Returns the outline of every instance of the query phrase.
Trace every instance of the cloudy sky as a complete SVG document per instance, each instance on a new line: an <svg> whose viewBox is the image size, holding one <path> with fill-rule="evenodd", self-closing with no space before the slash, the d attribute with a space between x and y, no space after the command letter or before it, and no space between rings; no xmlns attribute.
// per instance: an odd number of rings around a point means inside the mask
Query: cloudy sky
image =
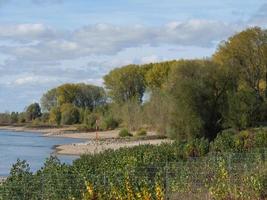
<svg viewBox="0 0 267 200"><path fill-rule="evenodd" d="M83 82L101 85L103 75L113 68L132 63L144 63L183 58L200 58L210 56L215 51L217 43L242 29L255 25L263 27L267 27L267 0L142 0L0 0L0 112L9 111L22 111L26 105L39 100L43 92L60 84L68 82Z"/></svg>

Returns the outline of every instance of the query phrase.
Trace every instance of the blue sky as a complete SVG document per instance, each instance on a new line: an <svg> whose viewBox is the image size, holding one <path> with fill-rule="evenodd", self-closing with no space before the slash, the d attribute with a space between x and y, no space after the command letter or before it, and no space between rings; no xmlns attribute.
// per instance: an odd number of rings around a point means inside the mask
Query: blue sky
<svg viewBox="0 0 267 200"><path fill-rule="evenodd" d="M231 35L250 26L260 26L264 28L267 26L267 0L204 0L200 1L194 0L0 0L0 112L9 111L22 111L26 105L39 100L42 94L47 90L65 82L84 82L93 84L102 85L102 76L115 67L133 63L144 63L155 62L172 59L187 58L199 58L211 56L219 42L226 39Z"/></svg>

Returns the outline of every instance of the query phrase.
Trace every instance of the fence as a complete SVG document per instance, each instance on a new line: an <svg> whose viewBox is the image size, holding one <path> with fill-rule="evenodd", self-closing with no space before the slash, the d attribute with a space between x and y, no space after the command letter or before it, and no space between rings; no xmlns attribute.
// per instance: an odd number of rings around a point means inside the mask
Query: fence
<svg viewBox="0 0 267 200"><path fill-rule="evenodd" d="M142 167L128 168L126 165L124 171L111 171L100 174L88 173L88 178L73 172L67 172L62 175L58 175L58 173L44 173L40 175L31 176L26 174L21 174L14 176L0 187L0 200L44 200L97 199L115 199L115 197L123 199L145 199L141 196L147 195L151 199L171 199L169 200L201 199L267 199L267 149L262 149L252 153L209 154L211 155L201 158L193 158L189 160L181 162L171 162L152 164Z"/></svg>

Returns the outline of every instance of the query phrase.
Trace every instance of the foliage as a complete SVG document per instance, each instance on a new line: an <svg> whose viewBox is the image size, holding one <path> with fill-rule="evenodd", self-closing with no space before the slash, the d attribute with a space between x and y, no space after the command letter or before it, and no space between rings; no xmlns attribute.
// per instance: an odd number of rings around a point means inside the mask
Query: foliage
<svg viewBox="0 0 267 200"><path fill-rule="evenodd" d="M41 108L39 104L38 103L34 103L30 105L29 105L26 110L26 117L28 121L31 121L39 117L41 117L42 113L41 112Z"/></svg>
<svg viewBox="0 0 267 200"><path fill-rule="evenodd" d="M120 129L119 136L120 137L129 137L134 136L126 129L122 129L121 131Z"/></svg>
<svg viewBox="0 0 267 200"><path fill-rule="evenodd" d="M80 117L78 108L73 105L69 103L65 104L64 103L61 107L61 123L64 125L70 125L75 124L79 122L79 117Z"/></svg>
<svg viewBox="0 0 267 200"><path fill-rule="evenodd" d="M231 73L235 76L238 82L238 88L247 87L255 91L256 95L259 100L265 96L266 88L266 83L262 85L262 81L267 81L265 80L266 74L266 64L267 42L267 32L258 27L252 27L254 28L249 28L231 37L220 45L217 51L214 55L214 60L221 64Z"/></svg>
<svg viewBox="0 0 267 200"><path fill-rule="evenodd" d="M52 108L57 107L57 88L52 88L54 89L49 90L44 94L43 95L41 98L41 103L42 111L49 111L47 112L51 111Z"/></svg>
<svg viewBox="0 0 267 200"><path fill-rule="evenodd" d="M147 135L147 131L143 129L139 129L141 130L137 131L136 135L139 136L146 136Z"/></svg>
<svg viewBox="0 0 267 200"><path fill-rule="evenodd" d="M49 122L53 124L60 125L61 121L61 111L59 107L54 107L52 108L51 109L49 115Z"/></svg>
<svg viewBox="0 0 267 200"><path fill-rule="evenodd" d="M118 150L107 150L98 154L91 154L83 155L70 166L60 163L58 159L53 157L47 160L42 168L35 173L31 173L29 167L25 161L19 161L14 165L8 178L0 188L0 199L53 199L57 200L66 199L88 199L92 198L99 199L164 199L166 195L174 194L178 193L181 198L183 194L192 195L201 194L202 190L210 195L213 199L258 199L266 197L266 164L264 151L258 151L258 148L264 146L257 146L257 137L267 137L262 135L267 133L265 129L253 129L246 133L242 132L238 133L234 139L251 138L251 145L247 146L246 145L233 147L228 154L216 152L220 149L210 148L207 140L201 139L157 145L143 145L130 148L122 148Z"/></svg>
<svg viewBox="0 0 267 200"><path fill-rule="evenodd" d="M116 129L119 125L119 121L115 119L112 115L106 115L108 116L104 116L101 120L100 127L100 129L105 130L111 130Z"/></svg>
<svg viewBox="0 0 267 200"><path fill-rule="evenodd" d="M139 102L142 102L142 100L145 90L145 86L144 75L140 67L135 65L130 65L114 69L105 76L104 77L104 83L109 94L113 101L117 103L123 103L128 101L134 98L135 99Z"/></svg>
<svg viewBox="0 0 267 200"><path fill-rule="evenodd" d="M106 101L106 95L104 89L101 87L80 83L82 84L65 84L61 85L56 88L50 90L46 93L45 93L41 99L41 101L42 107L44 111L49 111L54 107L61 106L68 103L75 105L77 107L82 108L86 108L92 110L96 108L98 106L104 105Z"/></svg>
<svg viewBox="0 0 267 200"><path fill-rule="evenodd" d="M259 101L258 103L256 95L257 96L254 91L246 89L247 90L243 89L235 93L230 93L228 99L229 104L229 108L225 113L225 126L241 129L245 129L245 128L253 126L259 119L258 117L260 106Z"/></svg>
<svg viewBox="0 0 267 200"><path fill-rule="evenodd" d="M171 112L170 114L172 114L168 128L174 132L176 138L181 139L200 137L205 137L209 139L215 138L217 133L222 129L223 115L224 110L226 107L226 91L230 86L231 80L230 82L231 77L227 77L219 68L216 64L211 61L206 60L193 60L191 61L180 61L171 73L166 89L170 100Z"/></svg>
<svg viewBox="0 0 267 200"><path fill-rule="evenodd" d="M149 68L146 73L145 76L146 85L151 89L159 89L163 87L163 86L167 81L169 76L169 72L170 72L172 67L175 66L176 62L177 61L168 61L166 62L150 64L149 63ZM144 65L143 67L145 67Z"/></svg>
<svg viewBox="0 0 267 200"><path fill-rule="evenodd" d="M17 112L12 112L10 115L10 121L12 124L17 123L18 123L19 119L19 113Z"/></svg>

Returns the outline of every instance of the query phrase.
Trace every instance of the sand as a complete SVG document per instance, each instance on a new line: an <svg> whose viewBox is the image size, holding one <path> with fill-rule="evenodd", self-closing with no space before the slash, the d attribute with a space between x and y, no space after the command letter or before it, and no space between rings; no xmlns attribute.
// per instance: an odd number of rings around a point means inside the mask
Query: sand
<svg viewBox="0 0 267 200"><path fill-rule="evenodd" d="M138 140L134 141L128 140L130 141L124 140L111 140L97 141L93 140L83 143L61 145L57 147L56 148L58 154L70 155L74 155L91 154L98 153L108 149L112 149L115 150L124 147L133 147L135 146L149 144L154 145L158 145L164 143L171 142L170 140L162 139L154 139L152 140Z"/></svg>
<svg viewBox="0 0 267 200"><path fill-rule="evenodd" d="M55 153L63 155L77 155L98 153L108 149L112 149L115 150L124 147L131 147L148 144L154 145L158 145L164 143L169 143L173 141L166 139L158 139L140 138L136 137L130 138L119 138L118 135L119 130L104 131L98 132L77 132L73 127L55 128L44 128L40 129L21 127L6 126L2 126L0 129L5 130L17 131L28 132L42 133L46 136L53 137L64 137L71 138L84 139L85 141L80 143L76 143L63 145L59 145L55 147ZM148 132L148 136L154 136L157 134L154 132Z"/></svg>

